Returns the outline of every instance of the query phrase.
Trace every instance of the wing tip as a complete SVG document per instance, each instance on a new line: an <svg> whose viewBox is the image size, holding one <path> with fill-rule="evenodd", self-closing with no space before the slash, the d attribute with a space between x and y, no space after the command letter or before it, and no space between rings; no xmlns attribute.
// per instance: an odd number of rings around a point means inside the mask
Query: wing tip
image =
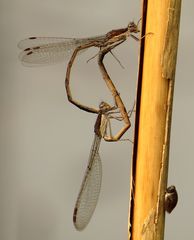
<svg viewBox="0 0 194 240"><path fill-rule="evenodd" d="M76 229L76 230L80 231L84 230L87 225L88 224L79 224L77 220L77 215L78 209L79 208L75 207L73 215L73 222L74 226Z"/></svg>

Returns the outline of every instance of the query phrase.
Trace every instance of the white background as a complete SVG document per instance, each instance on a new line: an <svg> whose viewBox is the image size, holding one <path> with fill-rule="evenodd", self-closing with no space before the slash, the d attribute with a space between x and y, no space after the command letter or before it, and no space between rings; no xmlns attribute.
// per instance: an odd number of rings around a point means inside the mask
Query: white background
<svg viewBox="0 0 194 240"><path fill-rule="evenodd" d="M99 202L91 222L83 232L77 232L74 228L72 221L72 214L74 205L86 165L93 136L93 127L96 116L79 110L68 102L65 94L64 83L66 63L42 68L26 68L19 63L17 44L21 39L31 36L86 37L105 33L109 30L126 26L130 20L138 21L140 14L140 1L114 0L83 1L70 0L24 0L1 0L0 5L0 33L1 38L0 53L0 68L1 72L0 87L1 122L0 151L0 240L40 240L113 239L127 239L127 227L131 149L132 145L128 142L107 143L103 141L101 147L100 152L103 163L103 178L102 189ZM194 215L193 204L194 200L193 185L194 178L193 169L193 135L194 112L193 108L194 90L193 69L194 43L194 36L192 26L194 19L193 11L194 5L192 0L183 1L174 100L169 173L169 185L175 184L179 193L179 204L172 214L166 216L165 240L191 239L194 233L193 224ZM72 93L80 101L97 107L101 100L105 100L112 104L112 99L100 75L95 58L86 65L86 60L95 54L97 50L91 50L81 56L73 69L72 82ZM138 43L130 39L113 51L125 67L124 71L111 56L107 56L105 62L109 72L118 89L128 109L133 105L136 86L137 65L138 57ZM126 135L132 137L132 128Z"/></svg>

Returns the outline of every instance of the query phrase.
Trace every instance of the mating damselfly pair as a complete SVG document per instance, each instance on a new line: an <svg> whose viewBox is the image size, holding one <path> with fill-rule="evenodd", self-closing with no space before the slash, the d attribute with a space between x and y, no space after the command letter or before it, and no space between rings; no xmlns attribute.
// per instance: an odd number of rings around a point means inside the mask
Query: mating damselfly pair
<svg viewBox="0 0 194 240"><path fill-rule="evenodd" d="M139 33L138 25L131 21L128 26L124 28L113 30L103 35L87 38L66 38L44 37L30 37L19 42L18 46L22 51L19 56L22 63L26 66L42 66L62 62L69 57L69 61L67 67L65 82L67 97L70 102L79 108L85 111L98 114L94 129L95 135L91 150L87 168L76 203L73 216L74 225L79 230L83 230L88 223L93 213L96 206L100 191L102 175L102 168L99 153L99 149L101 138L104 138L105 141L118 141L131 126L130 120L128 114L118 91L112 81L104 65L103 60L105 56L109 52L113 54L111 50L125 41L130 36L136 40L140 39L133 34ZM107 86L113 95L115 106L112 107L108 104L102 101L98 109L93 107L84 105L73 98L70 87L70 76L73 63L78 53L79 53L91 47L95 47L99 48L98 57L98 64L103 78ZM113 136L112 133L107 134L107 127L110 121L110 118L115 118L113 116L115 109L118 109L120 114L120 119L124 122L124 126Z"/></svg>

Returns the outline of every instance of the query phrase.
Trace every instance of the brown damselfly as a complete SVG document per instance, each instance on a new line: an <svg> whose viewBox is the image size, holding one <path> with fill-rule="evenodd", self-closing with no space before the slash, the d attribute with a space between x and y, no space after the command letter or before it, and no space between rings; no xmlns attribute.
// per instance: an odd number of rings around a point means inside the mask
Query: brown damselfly
<svg viewBox="0 0 194 240"><path fill-rule="evenodd" d="M95 132L93 143L90 152L88 163L86 170L78 196L74 210L73 217L73 221L74 225L77 230L82 230L86 227L90 220L96 207L100 192L102 177L102 166L101 159L99 154L99 150L101 139L105 137L108 133L107 131L109 127L109 134L112 134L110 122L111 119L116 119L120 121L123 120L121 116L116 116L116 108L111 106L105 102L101 102L99 106L99 111L94 127L94 134ZM129 118L134 110L133 109L130 111Z"/></svg>
<svg viewBox="0 0 194 240"><path fill-rule="evenodd" d="M104 80L105 80L107 86L111 92L115 102L115 105L119 110L123 118L124 124L123 128L114 136L103 138L107 141L115 141L119 140L131 125L128 115L120 95L107 72L103 62L104 56L108 53L114 48L122 43L130 36L134 39L138 41L140 39L133 34L139 33L138 25L131 21L126 28L117 29L111 31L106 34L94 37L86 38L64 38L42 37L31 37L23 40L19 42L18 47L23 50L20 54L19 58L24 65L29 66L41 66L59 62L63 62L67 57L70 57L67 67L65 83L68 100L79 108L85 111L99 114L100 110L95 108L87 106L82 104L73 98L70 87L70 77L71 69L77 54L91 47L95 47L99 48L98 57L98 64Z"/></svg>

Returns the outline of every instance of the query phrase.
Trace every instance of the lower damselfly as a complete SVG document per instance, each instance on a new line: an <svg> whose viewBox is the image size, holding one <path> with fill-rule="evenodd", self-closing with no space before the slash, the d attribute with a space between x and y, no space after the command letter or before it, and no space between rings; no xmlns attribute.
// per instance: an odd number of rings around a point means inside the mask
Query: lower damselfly
<svg viewBox="0 0 194 240"><path fill-rule="evenodd" d="M111 135L112 134L110 122L111 118L121 121L123 120L122 117L118 117L114 116L116 108L111 106L105 102L101 102L99 106L100 111L99 111L94 127L94 134L95 132L93 143L91 148L88 162L86 170L76 202L73 215L73 222L76 229L80 231L86 227L90 220L96 207L100 192L102 177L102 164L101 159L99 154L99 150L101 139L105 137L108 133L107 132L108 127ZM130 117L134 109L131 109L129 117Z"/></svg>

